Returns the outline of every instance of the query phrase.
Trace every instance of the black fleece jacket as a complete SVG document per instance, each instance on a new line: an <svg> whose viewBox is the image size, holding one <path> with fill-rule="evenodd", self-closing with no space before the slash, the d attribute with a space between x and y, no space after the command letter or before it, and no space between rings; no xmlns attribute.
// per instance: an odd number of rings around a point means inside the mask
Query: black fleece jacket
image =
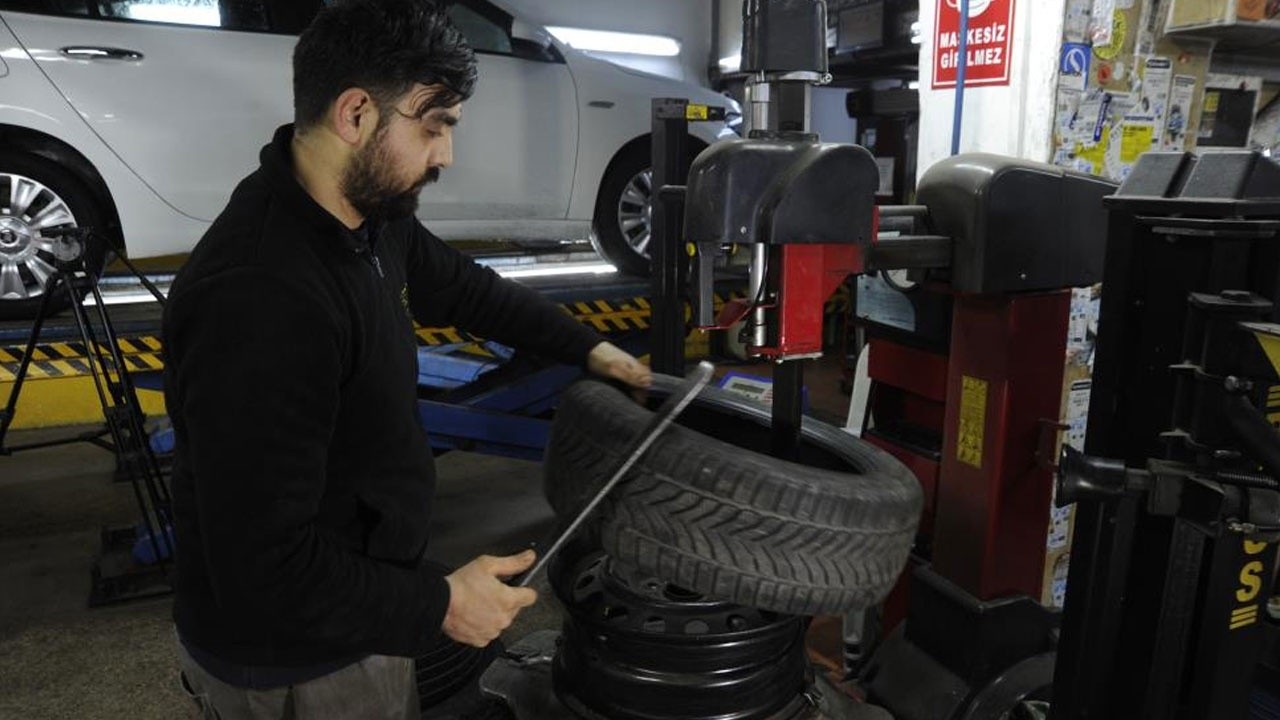
<svg viewBox="0 0 1280 720"><path fill-rule="evenodd" d="M582 364L600 338L534 292L473 263L413 220L367 223L367 233L353 233L317 204L294 178L291 157L292 126L284 126L261 154L261 167L237 186L228 205L201 240L173 284L163 323L167 405L176 433L173 494L178 553L175 619L184 640L226 662L255 666L304 667L372 654L415 656L436 643L450 596L442 569L424 561L435 481L433 457L416 409L416 346L412 319L429 326L450 325L569 363Z"/></svg>

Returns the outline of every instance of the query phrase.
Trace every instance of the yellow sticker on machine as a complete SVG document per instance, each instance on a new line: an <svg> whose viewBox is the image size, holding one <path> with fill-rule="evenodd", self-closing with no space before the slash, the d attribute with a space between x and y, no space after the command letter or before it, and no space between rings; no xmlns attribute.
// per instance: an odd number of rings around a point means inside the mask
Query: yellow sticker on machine
<svg viewBox="0 0 1280 720"><path fill-rule="evenodd" d="M1232 609L1228 625L1230 630L1238 630L1258 623L1261 601L1260 596L1266 572L1266 565L1262 556L1268 548L1268 543L1246 539L1243 542L1243 561L1238 576L1238 585L1234 595L1238 605Z"/></svg>
<svg viewBox="0 0 1280 720"><path fill-rule="evenodd" d="M709 106L700 104L688 104L686 110L686 119L692 121L706 121L709 116Z"/></svg>
<svg viewBox="0 0 1280 720"><path fill-rule="evenodd" d="M1275 334L1266 332L1260 332L1255 330L1254 334L1269 361L1278 374L1280 374L1280 337Z"/></svg>
<svg viewBox="0 0 1280 720"><path fill-rule="evenodd" d="M1271 385L1268 389L1266 404L1266 420L1274 427L1280 430L1280 385Z"/></svg>
<svg viewBox="0 0 1280 720"><path fill-rule="evenodd" d="M962 375L962 381L957 450L957 459L978 469L982 467L988 388L988 381Z"/></svg>

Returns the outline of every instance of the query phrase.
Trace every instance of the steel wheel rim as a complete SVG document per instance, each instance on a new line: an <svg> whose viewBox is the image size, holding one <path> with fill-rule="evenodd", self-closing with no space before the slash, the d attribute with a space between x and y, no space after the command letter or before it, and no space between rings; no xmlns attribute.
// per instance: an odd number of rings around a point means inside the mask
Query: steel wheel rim
<svg viewBox="0 0 1280 720"><path fill-rule="evenodd" d="M0 173L0 301L24 300L40 296L46 291L50 277L55 270L55 240L44 236L45 232L56 228L77 227L76 219L65 200L50 188L37 180L15 173Z"/></svg>
<svg viewBox="0 0 1280 720"><path fill-rule="evenodd" d="M619 229L624 240L638 255L648 258L647 250L652 234L652 169L645 169L633 176L624 187L619 201L617 214Z"/></svg>

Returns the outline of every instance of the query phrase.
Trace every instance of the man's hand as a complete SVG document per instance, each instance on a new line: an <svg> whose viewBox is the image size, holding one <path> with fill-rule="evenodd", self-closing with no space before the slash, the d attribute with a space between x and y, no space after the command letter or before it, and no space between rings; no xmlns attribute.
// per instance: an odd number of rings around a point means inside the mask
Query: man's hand
<svg viewBox="0 0 1280 720"><path fill-rule="evenodd" d="M637 389L648 389L652 384L652 373L648 366L641 363L633 356L609 342L602 342L593 348L588 357L587 366L589 371L600 376L619 380Z"/></svg>
<svg viewBox="0 0 1280 720"><path fill-rule="evenodd" d="M536 559L535 553L531 549L518 555L503 557L481 556L446 577L452 593L442 628L446 635L459 643L483 648L499 636L510 625L521 609L537 601L537 592L530 588L516 588L506 585L501 579L519 574L530 567Z"/></svg>

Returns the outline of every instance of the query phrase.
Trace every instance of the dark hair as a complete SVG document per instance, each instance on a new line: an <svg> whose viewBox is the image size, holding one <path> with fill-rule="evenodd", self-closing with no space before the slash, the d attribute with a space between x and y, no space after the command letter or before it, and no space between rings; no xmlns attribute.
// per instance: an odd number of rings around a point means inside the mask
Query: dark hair
<svg viewBox="0 0 1280 720"><path fill-rule="evenodd" d="M319 123L338 96L354 86L368 91L380 107L387 107L418 83L444 86L421 111L434 107L450 107L471 97L478 76L474 51L442 9L429 0L341 0L321 10L300 38L293 54L293 81L295 124L301 130Z"/></svg>

